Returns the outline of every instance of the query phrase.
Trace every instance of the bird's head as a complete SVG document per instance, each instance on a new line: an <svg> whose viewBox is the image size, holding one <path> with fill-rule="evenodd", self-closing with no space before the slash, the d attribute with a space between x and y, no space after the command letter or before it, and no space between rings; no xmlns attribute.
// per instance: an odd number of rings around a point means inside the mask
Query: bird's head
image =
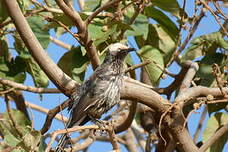
<svg viewBox="0 0 228 152"><path fill-rule="evenodd" d="M119 43L116 43L109 46L109 51L107 53L105 60L111 62L109 61L117 60L121 60L123 61L129 52L136 50L133 48L131 48L123 44Z"/></svg>

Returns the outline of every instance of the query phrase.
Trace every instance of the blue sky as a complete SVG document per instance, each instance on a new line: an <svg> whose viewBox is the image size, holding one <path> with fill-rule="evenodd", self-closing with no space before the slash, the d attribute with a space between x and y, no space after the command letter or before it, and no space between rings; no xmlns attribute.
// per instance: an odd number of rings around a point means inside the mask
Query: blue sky
<svg viewBox="0 0 228 152"><path fill-rule="evenodd" d="M42 100L40 100L40 98L39 94L36 94L28 92L23 92L25 99L25 100L43 107L50 109L54 108L55 106L59 104L67 98L64 95L60 94L46 94L42 96ZM194 35L194 37L197 36L216 31L219 29L219 26L212 15L208 12L206 17L202 20L198 28L198 29ZM47 50L49 55L53 60L53 61L57 63L60 58L67 50L64 49L55 45L56 44L50 44ZM34 128L38 130L41 129L46 117L46 115L31 109L29 111L31 116L32 114L33 116L34 120ZM189 124L188 124L191 135L196 132L195 131L201 114L202 108L197 111L197 112L192 114L189 118ZM97 142L97 143L92 145L90 151L95 148L97 150L95 151L104 152L108 151L112 149L111 144L107 143ZM78 44L75 39L67 34L64 34L58 39L68 44L77 46ZM64 128L63 124L56 120L54 120L51 127L49 131L53 131L57 129L60 129ZM194 2L193 0L191 1L187 1L186 8L187 12L192 15L193 11ZM162 80L160 86L164 87L171 83L172 79L168 76L166 80ZM169 69L170 72L176 73L179 71L179 67L175 64L173 64ZM33 84L31 76L27 75L26 81L25 84L33 86ZM1 105L0 108L0 112L4 112L5 110L5 104L1 97L0 100ZM139 63L139 59L133 54L132 55L134 59L135 63L135 64ZM92 72L91 67L87 72L86 77L88 77ZM131 44L135 45L135 42L131 39L133 38L129 38ZM50 82L49 88L54 88L55 86ZM50 31L50 34L54 37L56 37L53 31ZM225 148L224 152L228 150L228 144L226 144L226 148ZM11 38L10 45L11 45L11 47L13 42ZM186 36L186 32L183 32L183 36ZM63 115L67 114L66 110L65 112L64 110ZM12 102L12 107L16 107L15 106ZM175 18L171 19L175 20ZM205 124L204 127L205 129Z"/></svg>

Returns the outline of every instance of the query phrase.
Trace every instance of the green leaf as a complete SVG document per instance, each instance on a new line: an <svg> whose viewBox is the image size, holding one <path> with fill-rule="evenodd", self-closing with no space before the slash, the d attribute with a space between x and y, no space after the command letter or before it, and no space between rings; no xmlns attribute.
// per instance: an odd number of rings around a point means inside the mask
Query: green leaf
<svg viewBox="0 0 228 152"><path fill-rule="evenodd" d="M215 63L221 66L224 64L226 58L224 54L218 53L207 53L204 58L200 61L199 68L199 69L196 74L196 78L200 79L199 80L199 82L197 82L197 85L200 85L210 87L212 86L215 80L215 78L212 74L212 65ZM210 115L212 113L218 111L226 107L226 103L217 103L215 104L209 104L208 107L208 111Z"/></svg>
<svg viewBox="0 0 228 152"><path fill-rule="evenodd" d="M216 51L218 47L219 48L222 48L226 50L228 50L228 43L223 37L222 33L220 32L214 32L209 34L200 36L195 38L191 41L191 46L187 48L187 49L183 55L181 59L182 61L191 60L192 60L196 58L201 56L206 53L212 53Z"/></svg>
<svg viewBox="0 0 228 152"><path fill-rule="evenodd" d="M212 65L215 63L219 65L221 65L225 58L225 56L223 54L219 53L208 53L210 54L206 54L206 56L201 60L199 66L200 64L199 69L196 74L196 77L201 79L200 85L207 86L211 86L211 85L215 79L215 78L212 74Z"/></svg>
<svg viewBox="0 0 228 152"><path fill-rule="evenodd" d="M67 26L72 26L75 24L73 22L69 17L64 14L54 14L54 15L53 19L58 21L62 23ZM45 29L47 29L61 27L59 24L53 21L54 22L51 22L46 25L45 24Z"/></svg>
<svg viewBox="0 0 228 152"><path fill-rule="evenodd" d="M109 44L112 43L112 39L116 40L117 39L116 37L118 33L117 29L119 25L118 26L118 22L113 22L109 24L105 25L103 20L99 19L95 19L92 24L89 24L88 29L90 35L94 43L98 50L102 50L104 48Z"/></svg>
<svg viewBox="0 0 228 152"><path fill-rule="evenodd" d="M217 113L208 120L207 126L204 132L202 137L204 142L205 142L209 139L210 139L213 134L220 128L224 125L228 123L228 114L224 113L219 113L221 112ZM223 148L228 139L228 134L227 132L222 136L211 146L210 151L211 152L218 152L222 151Z"/></svg>
<svg viewBox="0 0 228 152"><path fill-rule="evenodd" d="M40 140L39 147L39 152L44 152L47 146L47 144L45 142L45 138L42 136Z"/></svg>
<svg viewBox="0 0 228 152"><path fill-rule="evenodd" d="M192 40L191 43L194 45L200 45L204 44L205 46L210 45L216 45L218 47L223 48L227 50L228 50L228 42L223 38L223 34L219 31L220 32L215 32L208 34L200 36ZM207 52L207 50L204 51Z"/></svg>
<svg viewBox="0 0 228 152"><path fill-rule="evenodd" d="M12 57L11 61L7 61L9 60L4 56L1 56L0 59L0 77L3 78L20 83L24 82L25 78L25 72L24 74L25 64L22 62L17 58L14 60Z"/></svg>
<svg viewBox="0 0 228 152"><path fill-rule="evenodd" d="M15 150L14 148L12 152L27 152L25 150L20 147L17 147Z"/></svg>
<svg viewBox="0 0 228 152"><path fill-rule="evenodd" d="M5 5L3 1L0 1L0 23L1 23L7 19L9 17L8 12Z"/></svg>
<svg viewBox="0 0 228 152"><path fill-rule="evenodd" d="M31 126L31 123L25 115L24 113L18 110L11 109L11 115L12 115L15 122L19 127L20 125L21 130L20 131L24 133L27 133L29 129L28 126ZM4 122L4 123L11 132L16 132L14 126L10 125L10 120L9 116L7 112L3 113L3 119L0 120Z"/></svg>
<svg viewBox="0 0 228 152"><path fill-rule="evenodd" d="M9 132L11 131L9 131L5 128L1 128L4 126L0 125L0 130L2 133L4 137L4 141L7 145L12 146L16 146L20 141L20 139L19 139L12 134Z"/></svg>
<svg viewBox="0 0 228 152"><path fill-rule="evenodd" d="M127 30L125 34L127 36L138 36L143 35L143 36L145 39L148 33L148 26L149 22L146 16L142 14L139 14L136 19L134 23L134 24L131 25L131 28L134 30ZM125 19L126 17L126 22L127 24L130 19L130 16L126 16Z"/></svg>
<svg viewBox="0 0 228 152"><path fill-rule="evenodd" d="M49 83L49 78L47 76L39 66L34 60L31 56L30 58L26 60L27 66L27 72L32 76L33 80L34 83L36 87L47 87Z"/></svg>
<svg viewBox="0 0 228 152"><path fill-rule="evenodd" d="M136 36L134 37L138 47L141 48L145 45L148 45L150 43L147 43L146 39L144 39L142 35L140 36ZM149 30L148 35L150 32Z"/></svg>
<svg viewBox="0 0 228 152"><path fill-rule="evenodd" d="M125 63L130 66L134 65L131 54L128 54L125 59Z"/></svg>
<svg viewBox="0 0 228 152"><path fill-rule="evenodd" d="M96 39L94 43L96 46L97 46L102 43L106 41L106 40L110 38L110 36L112 36L116 33L116 29L117 25L113 25L113 26L109 28L106 32L103 32L105 33L97 38Z"/></svg>
<svg viewBox="0 0 228 152"><path fill-rule="evenodd" d="M83 11L92 11L92 12L96 10L97 8L101 6L101 4L102 0L96 1L98 0L86 0L85 3L85 7Z"/></svg>
<svg viewBox="0 0 228 152"><path fill-rule="evenodd" d="M33 17L31 17L27 19L28 22L32 30L37 38L44 49L46 49L48 46L50 42L49 36L50 38L49 31L43 27L45 26L44 20L42 20L42 17L36 16Z"/></svg>
<svg viewBox="0 0 228 152"><path fill-rule="evenodd" d="M43 72L39 66L32 57L27 49L24 44L20 37L18 35L14 35L15 40L14 45L17 52L18 52L20 61L25 63L26 66L23 66L27 68L25 70L32 76L33 80L34 83L36 87L47 87L48 85L49 80L45 73ZM17 66L20 65L19 63Z"/></svg>
<svg viewBox="0 0 228 152"><path fill-rule="evenodd" d="M162 27L156 24L150 24L149 26L149 30L147 38L147 40L146 44L152 45L153 47L159 49L163 57L165 65L166 64L170 61L170 60L175 50L175 47L176 43Z"/></svg>
<svg viewBox="0 0 228 152"><path fill-rule="evenodd" d="M34 151L38 152L39 148L39 146L38 145L41 139L41 134L40 132L35 130L31 130L31 132L29 132L24 136L23 137L23 141L22 141L17 145L23 148L24 150L29 151Z"/></svg>
<svg viewBox="0 0 228 152"><path fill-rule="evenodd" d="M178 2L175 0L151 0L152 4L165 11L169 12L175 16L177 17L181 17L179 16L180 12L180 8Z"/></svg>
<svg viewBox="0 0 228 152"><path fill-rule="evenodd" d="M162 67L164 67L164 62L162 54L161 55L160 51L153 47L148 45L142 47L138 53L139 56L142 61L150 60L151 62L151 63L145 66L145 68L152 83L155 87L157 85L161 76L162 72L152 61L156 62L158 64Z"/></svg>
<svg viewBox="0 0 228 152"><path fill-rule="evenodd" d="M67 75L71 77L75 80L80 83L83 82L88 63L89 63L89 59L88 59L87 55L83 55L80 47L76 47L70 51L66 52L60 59L58 63L58 65Z"/></svg>
<svg viewBox="0 0 228 152"><path fill-rule="evenodd" d="M11 110L11 116L12 116L15 123L17 127L16 129L14 125L13 126L11 120L7 112L3 113L1 118L0 121L0 131L3 135L4 137L4 141L10 146L15 146L23 139L21 139L19 134L18 133L18 129L23 135L26 134L30 129L31 124L30 122L25 115L21 111L17 110Z"/></svg>
<svg viewBox="0 0 228 152"><path fill-rule="evenodd" d="M158 22L161 26L169 35L173 40L176 40L178 36L179 31L178 29L172 20L166 15L161 11L155 8L156 7L151 7L146 7L144 11L144 13L146 16L151 18Z"/></svg>
<svg viewBox="0 0 228 152"><path fill-rule="evenodd" d="M15 152L18 151L24 152L27 151L32 151L36 152L40 151L44 151L45 144L42 142L44 142L42 137L40 131L33 130L31 127L31 123L27 118L21 111L17 110L11 110L11 115L13 118L15 125L12 125L12 122L7 112L4 113L0 116L2 116L0 120L0 131L2 134L4 138L4 142L8 145L13 147ZM20 134L17 133L20 132Z"/></svg>

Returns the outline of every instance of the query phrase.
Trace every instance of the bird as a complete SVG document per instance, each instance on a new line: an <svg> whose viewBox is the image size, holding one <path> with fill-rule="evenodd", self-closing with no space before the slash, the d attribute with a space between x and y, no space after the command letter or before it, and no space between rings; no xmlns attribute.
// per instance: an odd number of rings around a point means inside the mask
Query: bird
<svg viewBox="0 0 228 152"><path fill-rule="evenodd" d="M109 46L104 60L102 64L97 67L94 72L79 88L77 92L72 93L71 98L73 101L69 106L68 110L70 111L70 116L69 120L66 125L66 128L70 128L76 125L81 126L91 120L97 120L105 113L118 103L120 99L120 92L123 84L124 70L124 60L128 53L135 50L135 49L127 46L121 43L114 43ZM68 142L67 143L68 133L62 135L60 139L57 147L55 152L62 152L65 146L67 146Z"/></svg>

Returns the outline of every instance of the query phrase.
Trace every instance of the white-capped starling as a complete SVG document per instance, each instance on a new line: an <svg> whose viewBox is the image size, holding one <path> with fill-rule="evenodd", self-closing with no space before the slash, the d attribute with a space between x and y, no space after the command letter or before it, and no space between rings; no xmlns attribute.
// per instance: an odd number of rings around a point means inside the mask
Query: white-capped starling
<svg viewBox="0 0 228 152"><path fill-rule="evenodd" d="M128 53L129 52L135 50L132 48L130 48L120 43L116 43L111 45L110 45L103 63L98 67L96 69L92 75L81 85L77 92L73 93L71 97L73 101L69 108L70 112L71 112L69 120L66 126L68 129L76 125L83 125L92 119L98 119L120 101L120 90L121 90L124 73L124 60ZM67 145L67 134L63 134L61 138L57 147L56 152L62 152L64 147Z"/></svg>

